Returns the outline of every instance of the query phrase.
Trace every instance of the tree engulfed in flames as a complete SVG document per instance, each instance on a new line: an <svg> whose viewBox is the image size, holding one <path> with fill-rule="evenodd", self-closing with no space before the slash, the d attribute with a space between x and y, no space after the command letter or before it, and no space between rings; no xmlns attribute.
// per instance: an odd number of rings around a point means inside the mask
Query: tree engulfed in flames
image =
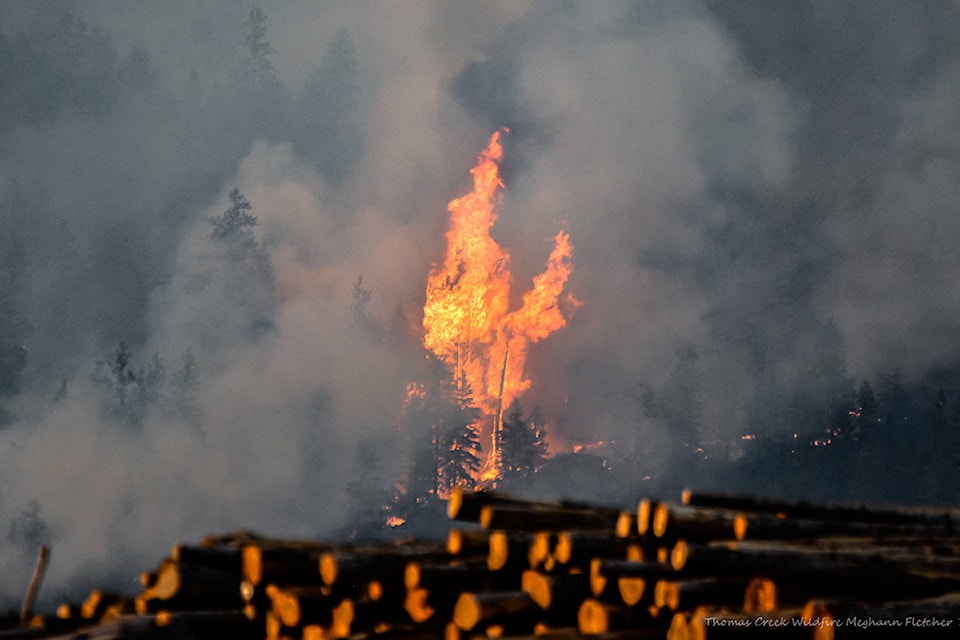
<svg viewBox="0 0 960 640"><path fill-rule="evenodd" d="M471 172L474 183L473 192L449 202L450 226L446 234L447 250L442 264L434 265L428 277L423 325L426 331L423 340L425 346L450 366L455 373L461 372L470 386L477 405L486 416L494 418L483 479L493 480L499 477L498 433L504 408L528 389L531 382L522 375L529 344L543 339L567 323L557 302L573 269L571 260L573 247L565 230L558 232L544 272L533 279L533 288L524 294L521 308L510 311L510 255L489 234L495 223L504 185L498 172L503 153L499 131L494 133Z"/></svg>

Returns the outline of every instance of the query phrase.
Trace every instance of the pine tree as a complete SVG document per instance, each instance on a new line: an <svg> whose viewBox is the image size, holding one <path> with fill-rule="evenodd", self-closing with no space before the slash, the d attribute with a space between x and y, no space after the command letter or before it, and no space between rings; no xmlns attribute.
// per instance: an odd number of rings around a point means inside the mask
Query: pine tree
<svg viewBox="0 0 960 640"><path fill-rule="evenodd" d="M457 487L472 489L477 485L475 477L481 466L481 460L479 454L481 450L479 429L477 423L480 414L479 409L475 406L471 388L466 378L465 372L461 370L457 383L451 393L451 414L438 432L439 444L439 473L445 494Z"/></svg>
<svg viewBox="0 0 960 640"><path fill-rule="evenodd" d="M346 485L346 492L349 502L349 519L354 537L376 534L385 526L385 516L388 499L384 481L382 462L375 446L369 440L362 440L357 443L349 478Z"/></svg>
<svg viewBox="0 0 960 640"><path fill-rule="evenodd" d="M340 29L334 36L318 65L313 67L308 77L297 108L298 144L306 156L314 160L318 169L331 185L339 188L345 181L361 154L361 137L358 106L359 102L358 64L352 39L346 31Z"/></svg>
<svg viewBox="0 0 960 640"><path fill-rule="evenodd" d="M211 226L210 239L222 253L221 257L226 261L228 267L223 284L225 290L235 304L250 312L249 323L246 328L250 338L255 340L274 327L270 315L277 303L274 292L274 276L267 249L255 238L254 229L258 222L257 216L252 213L252 206L236 186L229 193L230 206L219 216L205 216L204 221Z"/></svg>
<svg viewBox="0 0 960 640"><path fill-rule="evenodd" d="M276 50L266 39L267 29L266 16L260 7L252 7L244 24L247 29L243 42L244 54L241 59L240 64L236 72L241 81L250 87L255 88L277 83L272 57Z"/></svg>
<svg viewBox="0 0 960 640"><path fill-rule="evenodd" d="M515 399L511 405L501 426L500 437L503 476L505 480L511 477L518 478L525 478L539 470L547 454L546 444L539 420L525 418L519 401Z"/></svg>

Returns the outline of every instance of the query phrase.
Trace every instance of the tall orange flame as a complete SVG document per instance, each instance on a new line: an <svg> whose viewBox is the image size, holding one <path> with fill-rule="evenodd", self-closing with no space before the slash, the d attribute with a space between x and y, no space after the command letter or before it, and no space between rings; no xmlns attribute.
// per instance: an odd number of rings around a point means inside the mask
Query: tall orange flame
<svg viewBox="0 0 960 640"><path fill-rule="evenodd" d="M504 185L498 172L503 152L499 131L494 133L471 172L474 184L473 192L449 202L450 225L446 234L447 250L442 264L435 264L429 275L424 310L424 345L448 364L455 373L462 372L471 387L475 401L484 414L494 419L484 479L499 478L498 432L502 410L529 388L531 382L522 375L529 344L541 340L565 325L566 321L558 305L559 298L573 269L571 260L573 248L568 234L562 230L558 232L544 272L534 278L532 289L524 294L521 308L511 312L509 308L511 276L509 252L499 246L489 234L497 219L497 205L501 202Z"/></svg>

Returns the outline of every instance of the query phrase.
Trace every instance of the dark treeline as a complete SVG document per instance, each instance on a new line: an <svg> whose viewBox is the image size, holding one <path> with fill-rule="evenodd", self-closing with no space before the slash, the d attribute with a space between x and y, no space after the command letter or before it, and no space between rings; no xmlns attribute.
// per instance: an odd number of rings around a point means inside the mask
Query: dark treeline
<svg viewBox="0 0 960 640"><path fill-rule="evenodd" d="M195 70L180 79L164 75L143 46L122 54L107 31L73 12L73 5L51 4L30 21L0 29L0 140L4 146L6 186L0 218L0 421L8 423L14 418L4 401L22 389L50 385L50 371L67 370L82 364L76 358L87 344L144 343L150 318L145 314L151 292L170 278L176 246L195 219L195 211L212 203L254 140L291 141L297 152L312 161L335 197L359 158L361 148L357 108L358 67L350 35L341 30L331 39L300 90L291 92L275 74L265 12L254 6L236 29L235 45L222 56L234 60L230 74L204 78ZM41 277L48 265L70 263L72 268L54 278ZM53 299L71 314L58 313L42 302Z"/></svg>

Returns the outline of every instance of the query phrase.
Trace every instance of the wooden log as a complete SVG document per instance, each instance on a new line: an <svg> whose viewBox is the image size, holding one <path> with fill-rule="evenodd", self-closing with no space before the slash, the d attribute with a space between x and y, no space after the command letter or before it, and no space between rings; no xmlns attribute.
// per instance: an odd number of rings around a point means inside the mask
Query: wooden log
<svg viewBox="0 0 960 640"><path fill-rule="evenodd" d="M587 567L590 561L596 558L621 559L626 558L631 552L631 548L635 550L634 555L643 555L643 548L632 540L611 535L605 532L573 531L563 531L556 534L557 540L553 550L553 556L558 564L568 567L574 566Z"/></svg>
<svg viewBox="0 0 960 640"><path fill-rule="evenodd" d="M331 597L322 587L282 587L272 584L267 586L266 593L272 605L270 610L283 625L292 628L305 625L316 624L328 627L332 622L332 611L341 600Z"/></svg>
<svg viewBox="0 0 960 640"><path fill-rule="evenodd" d="M262 625L246 617L241 611L191 611L189 612L159 612L154 619L154 624L165 638L202 638L227 637L233 640L262 640L264 633Z"/></svg>
<svg viewBox="0 0 960 640"><path fill-rule="evenodd" d="M649 498L641 498L638 502L636 513L637 532L640 537L645 536L649 533L652 522L652 516L654 501Z"/></svg>
<svg viewBox="0 0 960 640"><path fill-rule="evenodd" d="M786 517L782 514L738 512L733 527L738 533L736 539L778 540L818 538L844 536L856 536L864 538L891 538L947 536L960 536L954 527L954 522L936 520L915 522L842 520L838 519L816 519L792 517Z"/></svg>
<svg viewBox="0 0 960 640"><path fill-rule="evenodd" d="M181 601L190 601L194 603L191 608L242 608L242 602L239 591L240 582L239 571L225 571L217 568L184 564L168 559L158 567L156 584L150 589L154 598L163 601L170 601L176 598Z"/></svg>
<svg viewBox="0 0 960 640"><path fill-rule="evenodd" d="M552 569L556 561L553 557L553 553L557 542L557 535L551 531L540 531L533 534L533 538L528 548L527 558L529 567L533 569L542 569L548 571Z"/></svg>
<svg viewBox="0 0 960 640"><path fill-rule="evenodd" d="M755 577L749 581L744 591L744 596L743 611L746 613L768 613L778 609L778 590L775 582L771 579L760 577Z"/></svg>
<svg viewBox="0 0 960 640"><path fill-rule="evenodd" d="M353 638L360 634L375 633L386 631L399 621L406 623L406 613L403 609L403 603L392 599L382 599L374 602L368 599L352 599L348 598L341 601L333 610L333 620L327 635L332 638Z"/></svg>
<svg viewBox="0 0 960 640"><path fill-rule="evenodd" d="M620 631L633 630L639 633L644 632L655 633L662 638L672 622L672 615L661 615L655 609L641 606L614 605L593 599L585 599L578 609L578 629L581 634L590 636Z"/></svg>
<svg viewBox="0 0 960 640"><path fill-rule="evenodd" d="M460 595L455 605L452 620L458 629L465 631L469 631L481 625L501 624L509 619L514 622L521 619L532 627L538 619L540 609L527 593L520 591L481 593L465 592Z"/></svg>
<svg viewBox="0 0 960 640"><path fill-rule="evenodd" d="M485 530L473 530L453 529L449 531L446 541L446 550L450 555L465 556L486 556L489 550L489 532Z"/></svg>
<svg viewBox="0 0 960 640"><path fill-rule="evenodd" d="M701 508L670 504L661 502L653 508L651 531L656 538L667 538L672 540L683 539L697 541L732 539L742 539L744 533L736 527L738 513L730 510Z"/></svg>
<svg viewBox="0 0 960 640"><path fill-rule="evenodd" d="M514 573L518 575L529 567L529 559L528 554L530 546L533 542L534 534L530 533L518 533L502 531L494 531L489 534L489 549L487 559L487 566L490 571L501 571Z"/></svg>
<svg viewBox="0 0 960 640"><path fill-rule="evenodd" d="M402 585L404 571L407 563L414 559L439 559L449 557L443 545L437 544L421 543L404 546L391 545L322 552L319 561L319 573L324 584L341 586L374 580L388 580Z"/></svg>
<svg viewBox="0 0 960 640"><path fill-rule="evenodd" d="M89 620L100 620L107 612L109 608L116 605L127 606L133 605L130 598L116 592L94 589L82 603L80 609L80 617Z"/></svg>
<svg viewBox="0 0 960 640"><path fill-rule="evenodd" d="M739 511L767 513L786 518L856 522L870 522L884 524L924 524L939 527L950 532L960 532L960 509L939 507L917 507L823 504L804 501L793 501L768 499L739 495L699 492L687 489L682 493L682 503L691 506L730 509Z"/></svg>
<svg viewBox="0 0 960 640"><path fill-rule="evenodd" d="M618 510L572 508L560 506L537 505L497 505L489 504L483 506L478 521L484 528L491 529L532 532L546 530L562 530L566 529L597 530L615 532L620 514Z"/></svg>
<svg viewBox="0 0 960 640"><path fill-rule="evenodd" d="M473 522L479 522L480 515L483 507L490 505L504 505L528 507L543 503L532 500L489 491L472 491L458 487L452 491L447 501L447 514L450 519Z"/></svg>
<svg viewBox="0 0 960 640"><path fill-rule="evenodd" d="M504 588L511 581L499 572L488 571L487 560L474 560L465 561L415 561L407 563L404 573L404 587L408 589L421 588L445 591L477 591Z"/></svg>
<svg viewBox="0 0 960 640"><path fill-rule="evenodd" d="M279 584L319 584L321 579L317 567L322 554L332 549L332 545L293 543L286 544L274 542L270 543L259 542L244 545L241 552L241 577L254 586L267 582Z"/></svg>
<svg viewBox="0 0 960 640"><path fill-rule="evenodd" d="M434 590L418 587L408 590L404 603L404 609L411 620L416 623L422 624L431 620L443 622L451 618L455 604L459 596L459 591L447 590Z"/></svg>
<svg viewBox="0 0 960 640"><path fill-rule="evenodd" d="M595 597L605 590L609 583L619 583L622 579L634 593L638 588L642 591L648 582L651 586L658 580L676 577L676 572L670 565L654 562L642 561L597 559L590 564L590 579L591 589Z"/></svg>
<svg viewBox="0 0 960 640"><path fill-rule="evenodd" d="M533 570L527 570L521 576L521 590L528 594L533 601L543 610L575 612L576 606L585 598L591 596L589 576L583 573L549 575ZM571 616L567 622L571 625L575 623L575 617ZM558 624L558 618L552 617L549 621L554 624Z"/></svg>
<svg viewBox="0 0 960 640"><path fill-rule="evenodd" d="M654 606L672 610L685 609L690 610L703 605L741 609L743 607L744 596L749 580L741 578L722 578L709 577L683 580L658 580L654 588Z"/></svg>
<svg viewBox="0 0 960 640"><path fill-rule="evenodd" d="M195 566L200 566L219 569L225 572L238 574L241 570L241 549L236 547L215 547L199 545L191 545L177 542L171 549L170 559L177 563Z"/></svg>
<svg viewBox="0 0 960 640"><path fill-rule="evenodd" d="M33 614L33 606L40 587L45 574L50 554L50 548L46 545L41 545L38 556L36 565L22 603L20 615L21 624L25 624Z"/></svg>
<svg viewBox="0 0 960 640"><path fill-rule="evenodd" d="M793 603L805 594L819 593L828 596L845 596L871 600L910 597L929 597L960 589L960 577L952 566L941 568L914 564L901 558L888 558L881 554L831 552L809 547L792 547L783 545L766 548L754 544L732 543L721 545L695 545L680 541L675 545L671 555L671 565L685 576L765 577L776 581L779 596L784 602Z"/></svg>

